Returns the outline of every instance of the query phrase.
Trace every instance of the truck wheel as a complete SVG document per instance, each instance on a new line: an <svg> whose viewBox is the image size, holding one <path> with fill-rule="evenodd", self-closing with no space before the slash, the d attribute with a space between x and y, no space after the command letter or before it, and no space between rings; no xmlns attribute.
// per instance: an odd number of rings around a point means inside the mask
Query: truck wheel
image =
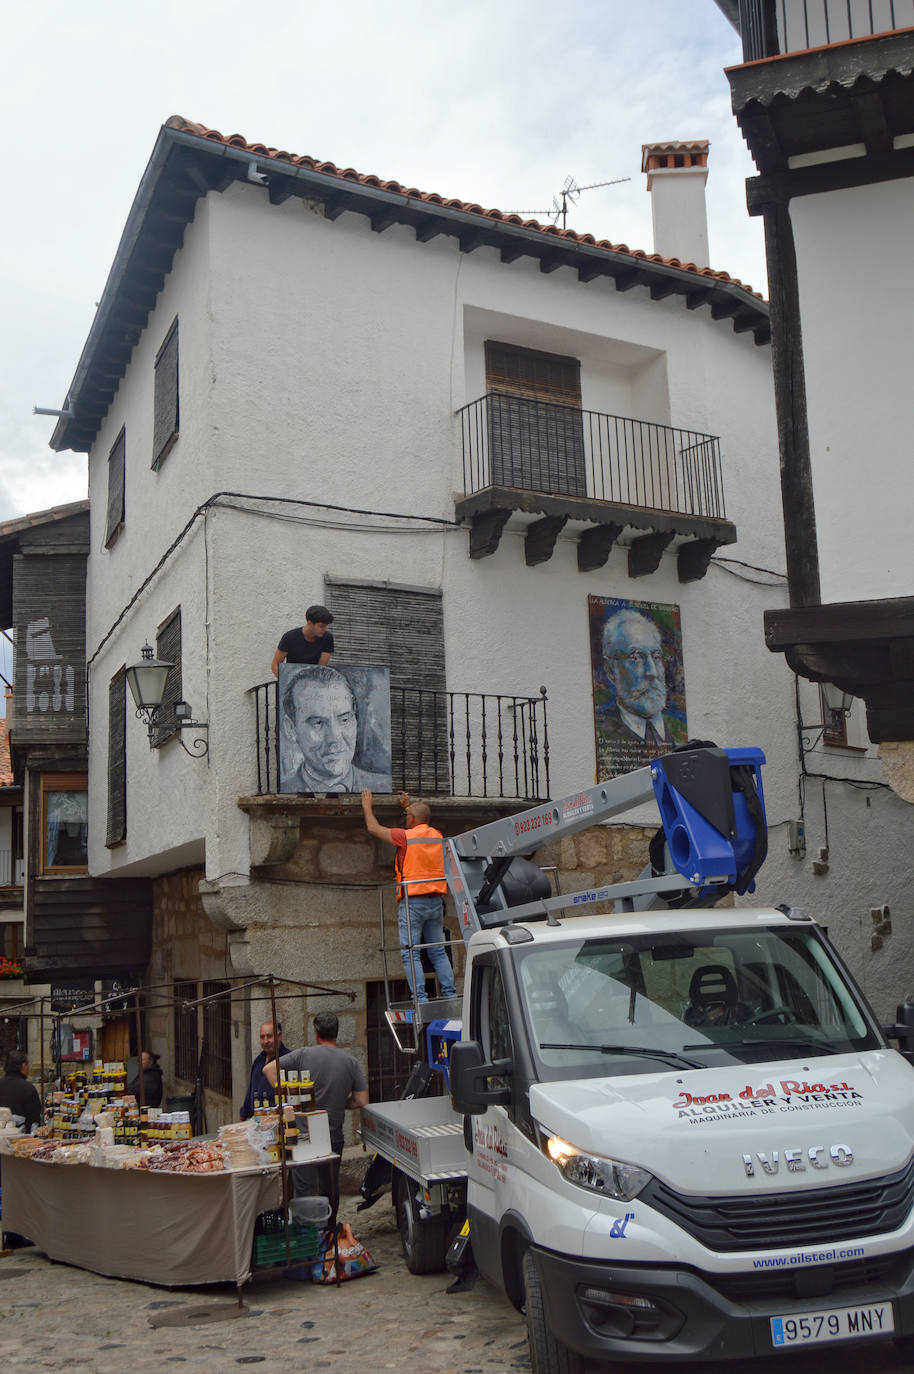
<svg viewBox="0 0 914 1374"><path fill-rule="evenodd" d="M586 1364L582 1357L562 1345L556 1340L547 1326L543 1304L541 1282L532 1251L528 1249L524 1255L523 1266L526 1323L531 1363L533 1374L585 1374Z"/></svg>
<svg viewBox="0 0 914 1374"><path fill-rule="evenodd" d="M420 1215L415 1196L416 1185L408 1176L399 1174L397 1189L397 1217L402 1247L408 1270L414 1274L421 1274L439 1272L445 1269L449 1225L447 1216L441 1215L424 1220Z"/></svg>

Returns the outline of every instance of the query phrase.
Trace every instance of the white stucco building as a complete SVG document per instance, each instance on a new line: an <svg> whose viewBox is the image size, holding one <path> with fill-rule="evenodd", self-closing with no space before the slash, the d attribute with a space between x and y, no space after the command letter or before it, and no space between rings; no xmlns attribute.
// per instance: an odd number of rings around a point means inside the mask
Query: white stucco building
<svg viewBox="0 0 914 1374"><path fill-rule="evenodd" d="M87 589L90 725L90 870L95 876L148 877L154 886L151 984L208 984L271 971L356 991L342 1036L367 1048L373 1088L390 1086L389 1054L375 1035L380 979L377 884L389 876L390 856L364 834L358 798L276 796L270 662L279 637L316 601L335 612L336 663L377 663L391 668L395 780L431 796L438 824L451 833L536 795L559 795L593 780L596 762L589 598L616 598L678 608L689 735L763 747L773 852L761 886L764 897L807 905L855 942L847 957L863 975L871 968L868 879L859 872L836 906L827 861L787 855L787 822L800 816L795 678L763 645L762 611L785 601L776 432L765 302L721 271L604 243L252 144L173 118L161 129L52 444L88 451L92 527ZM168 691L208 724L208 755L190 760L174 732L152 748L124 693L123 673L147 641L181 669ZM554 857L573 886L641 866L645 832L617 826L568 844ZM229 1071L220 1091L240 1099L261 1004L238 1003L218 1031ZM707 144L666 144L645 149L646 167L691 176L693 224L701 228ZM855 852L888 823L886 796L848 789L839 809ZM862 740L833 767L856 783L880 780ZM167 1014L151 1017L152 1038L176 1066L179 1030ZM287 1041L302 1033L301 1000L289 1003ZM822 719L812 687L802 717ZM380 803L381 823L397 824L396 808Z"/></svg>

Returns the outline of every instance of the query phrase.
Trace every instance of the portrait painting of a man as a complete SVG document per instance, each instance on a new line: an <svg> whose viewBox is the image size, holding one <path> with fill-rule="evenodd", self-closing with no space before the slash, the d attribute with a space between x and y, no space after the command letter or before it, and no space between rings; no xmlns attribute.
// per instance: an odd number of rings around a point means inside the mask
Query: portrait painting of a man
<svg viewBox="0 0 914 1374"><path fill-rule="evenodd" d="M280 791L286 793L360 793L365 787L377 792L392 792L390 726L389 669L372 667L332 667L283 663L278 666Z"/></svg>
<svg viewBox="0 0 914 1374"><path fill-rule="evenodd" d="M673 605L591 596L588 600L592 662L596 747L596 781L600 781L642 766L688 739L679 608Z"/></svg>

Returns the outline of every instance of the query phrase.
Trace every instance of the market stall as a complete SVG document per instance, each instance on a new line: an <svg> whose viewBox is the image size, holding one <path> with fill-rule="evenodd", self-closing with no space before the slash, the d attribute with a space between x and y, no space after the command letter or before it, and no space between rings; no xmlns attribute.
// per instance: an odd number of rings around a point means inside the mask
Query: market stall
<svg viewBox="0 0 914 1374"><path fill-rule="evenodd" d="M181 1286L229 1281L240 1285L250 1276L254 1226L260 1213L281 1207L281 1182L279 1165L201 1174L154 1173L132 1169L96 1168L86 1164L58 1165L8 1155L3 1158L3 1229L26 1236L51 1259L66 1262L108 1276L142 1280L165 1286Z"/></svg>

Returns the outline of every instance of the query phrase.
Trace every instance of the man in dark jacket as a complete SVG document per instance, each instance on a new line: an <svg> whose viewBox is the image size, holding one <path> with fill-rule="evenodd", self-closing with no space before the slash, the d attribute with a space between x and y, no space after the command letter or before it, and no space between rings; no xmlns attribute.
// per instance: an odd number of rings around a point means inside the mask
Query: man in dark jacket
<svg viewBox="0 0 914 1374"><path fill-rule="evenodd" d="M15 1121L27 1132L40 1122L41 1108L39 1095L34 1085L27 1081L29 1070L28 1055L22 1051L14 1050L7 1055L5 1067L5 1076L0 1082L0 1106L9 1108Z"/></svg>
<svg viewBox="0 0 914 1374"><path fill-rule="evenodd" d="M276 1034L281 1038L278 1051L280 1056L289 1053L288 1048L281 1042L282 1024L277 1022L275 1034L273 1022L266 1022L260 1026L259 1037L262 1052L253 1061L248 1088L240 1112L240 1120L246 1120L252 1117L254 1113L255 1099L270 1106L275 1105L274 1087L263 1074L264 1064L276 1056Z"/></svg>

